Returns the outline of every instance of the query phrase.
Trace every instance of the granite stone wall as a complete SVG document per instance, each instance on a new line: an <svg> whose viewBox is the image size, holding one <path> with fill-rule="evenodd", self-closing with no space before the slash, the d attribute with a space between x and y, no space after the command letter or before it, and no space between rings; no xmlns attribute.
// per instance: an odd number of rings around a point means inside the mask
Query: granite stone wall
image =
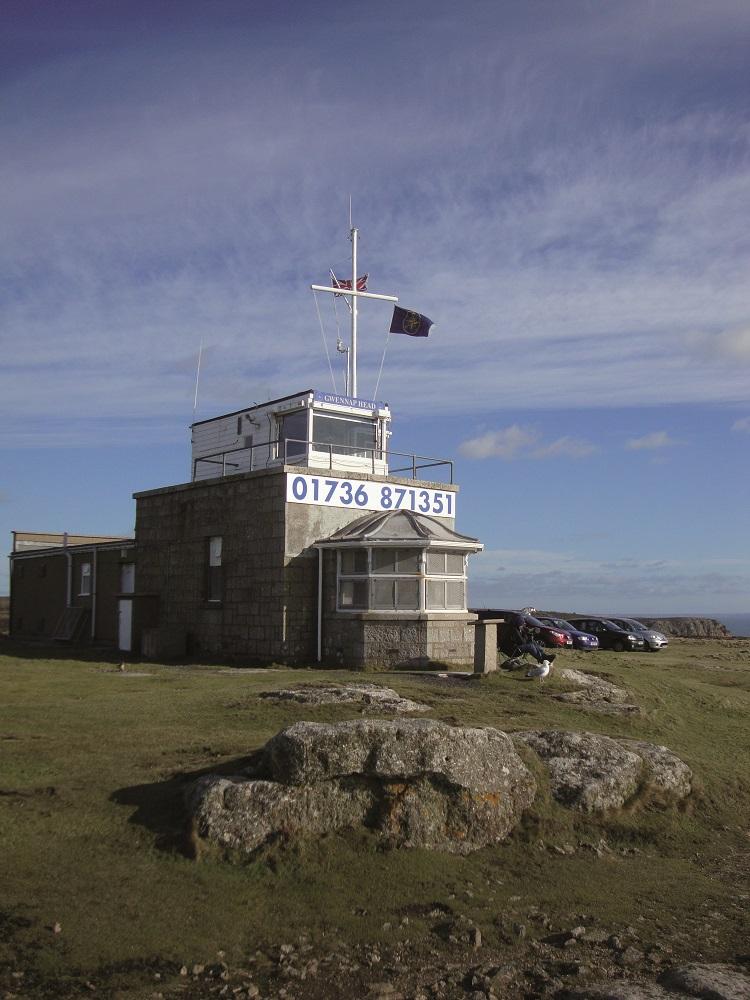
<svg viewBox="0 0 750 1000"><path fill-rule="evenodd" d="M159 623L147 637L151 654L211 656L241 662L316 662L317 646L318 553L313 544L368 512L356 509L286 503L286 472L309 471L288 467L173 486L136 494L137 594L159 600ZM324 659L335 662L342 655L348 666L383 665L429 659L466 663L472 662L473 629L464 615L453 620L400 622L386 627L376 615L354 627L335 613L335 555L325 552ZM213 535L222 537L222 601L207 600L208 540ZM391 477L328 473L326 477L398 482Z"/></svg>
<svg viewBox="0 0 750 1000"><path fill-rule="evenodd" d="M372 613L352 613L348 615L331 615L324 620L323 653L326 662L350 667L372 669L387 669L445 665L449 667L472 667L473 661L475 616L470 614L438 617L419 614L388 619Z"/></svg>

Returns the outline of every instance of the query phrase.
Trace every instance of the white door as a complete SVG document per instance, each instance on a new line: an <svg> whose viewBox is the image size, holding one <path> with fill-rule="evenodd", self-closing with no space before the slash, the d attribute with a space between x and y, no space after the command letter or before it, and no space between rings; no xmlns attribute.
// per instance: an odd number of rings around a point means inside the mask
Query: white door
<svg viewBox="0 0 750 1000"><path fill-rule="evenodd" d="M118 602L118 648L122 651L130 651L132 647L132 600L126 599L120 599Z"/></svg>

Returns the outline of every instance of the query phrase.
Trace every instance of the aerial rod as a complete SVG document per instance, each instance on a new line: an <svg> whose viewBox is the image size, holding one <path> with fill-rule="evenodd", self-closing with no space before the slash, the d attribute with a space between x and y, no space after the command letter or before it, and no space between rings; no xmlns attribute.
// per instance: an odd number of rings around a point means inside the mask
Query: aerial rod
<svg viewBox="0 0 750 1000"><path fill-rule="evenodd" d="M350 358L351 372L350 396L357 398L357 323L358 305L356 295L351 301L351 353ZM358 230L353 226L350 231L350 236L352 244L352 289L357 289L357 248Z"/></svg>

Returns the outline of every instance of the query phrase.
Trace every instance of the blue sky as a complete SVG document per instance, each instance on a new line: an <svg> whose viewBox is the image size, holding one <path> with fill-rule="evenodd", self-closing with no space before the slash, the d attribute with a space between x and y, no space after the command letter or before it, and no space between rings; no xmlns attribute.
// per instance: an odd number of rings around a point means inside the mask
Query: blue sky
<svg viewBox="0 0 750 1000"><path fill-rule="evenodd" d="M204 341L199 418L304 388L332 386L309 284L346 263L349 194L371 289L392 294L436 321L429 341L392 337L378 393L394 410L394 448L455 459L461 490L458 529L479 536L487 548L471 565L474 603L636 613L750 611L750 227L750 6L743 0L595 2L584 0L314 4L176 0L9 0L0 61L2 168L0 264L0 529L9 548L11 529L130 534L134 520L132 491L186 480L198 342ZM375 388L390 312L388 306L369 303L360 314L360 396ZM330 303L321 303L330 345L336 340Z"/></svg>

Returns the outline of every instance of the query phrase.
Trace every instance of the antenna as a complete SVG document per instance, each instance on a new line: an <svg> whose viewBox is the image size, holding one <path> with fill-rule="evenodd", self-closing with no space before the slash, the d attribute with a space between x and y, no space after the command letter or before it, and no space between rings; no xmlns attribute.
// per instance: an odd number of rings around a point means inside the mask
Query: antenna
<svg viewBox="0 0 750 1000"><path fill-rule="evenodd" d="M193 418L195 418L197 408L198 400L199 377L200 373L203 344L203 339L201 336L200 342L196 374L195 388L193 412Z"/></svg>

